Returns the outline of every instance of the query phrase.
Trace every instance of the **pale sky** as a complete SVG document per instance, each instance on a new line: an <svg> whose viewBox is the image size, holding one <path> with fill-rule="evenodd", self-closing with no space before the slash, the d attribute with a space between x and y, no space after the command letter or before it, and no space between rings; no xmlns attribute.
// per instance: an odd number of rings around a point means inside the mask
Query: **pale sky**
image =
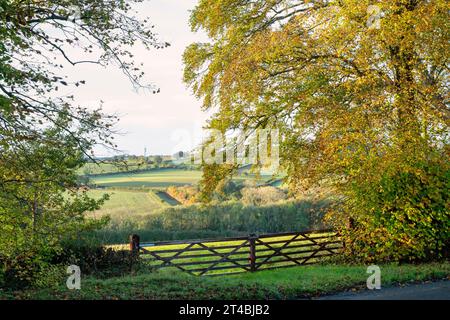
<svg viewBox="0 0 450 320"><path fill-rule="evenodd" d="M116 128L123 132L115 139L119 149L125 153L142 155L146 146L148 154L172 154L179 150L188 150L200 142L201 136L201 128L208 116L199 109L201 104L192 94L182 81L182 54L186 46L194 42L207 40L206 35L199 33L195 34L191 32L188 23L189 11L195 7L197 0L149 0L138 6L140 15L149 17L161 39L170 43L171 47L161 50L154 49L150 52L138 47L132 50L137 62L143 62L147 80L162 89L160 93L155 95L149 92L136 92L128 79L116 68L110 67L106 69L95 65L86 64L68 68L69 79L86 79L86 85L80 87L73 91L77 104L98 106L100 100L104 101L104 110L109 113L117 113L121 119ZM98 156L110 155L98 149Z"/></svg>

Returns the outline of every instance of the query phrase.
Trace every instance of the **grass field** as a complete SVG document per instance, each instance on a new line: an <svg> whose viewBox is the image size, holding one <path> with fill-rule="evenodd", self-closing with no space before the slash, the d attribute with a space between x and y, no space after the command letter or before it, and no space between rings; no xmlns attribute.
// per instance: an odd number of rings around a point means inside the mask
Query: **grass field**
<svg viewBox="0 0 450 320"><path fill-rule="evenodd" d="M120 221L131 217L135 220L153 213L169 206L177 205L180 203L163 191L166 187L193 184L198 182L201 177L201 171L194 171L171 169L159 169L153 171L135 174L130 173L106 175L94 178L92 182L105 189L93 189L88 192L93 198L97 199L106 193L110 194L110 199L106 201L102 208L90 215L97 217L108 215L115 221Z"/></svg>
<svg viewBox="0 0 450 320"><path fill-rule="evenodd" d="M107 174L91 177L91 182L99 187L94 189L89 192L94 198L98 198L105 193L111 194L110 200L106 201L101 209L91 214L94 218L107 215L111 217L111 228L107 228L100 238L107 243L116 243L125 239L124 233L139 231L144 234L149 234L146 217L170 207L182 204L167 193L166 189L171 186L178 186L195 185L201 180L202 172L198 170L174 169L157 169L149 171L136 173ZM258 184L263 184L273 180L271 176L265 175L258 176L246 171L238 174L233 180L239 184L247 180L251 180ZM174 239L171 235L178 232L172 229L170 235L163 230L153 230L149 233L158 240L165 234L168 238L164 240ZM178 230L184 234L176 235L182 239L205 229L200 223L196 230ZM209 232L198 234L216 236L219 232L207 230ZM221 230L220 234L235 235L235 229L228 232ZM112 234L117 233L117 237Z"/></svg>
<svg viewBox="0 0 450 320"><path fill-rule="evenodd" d="M96 185L104 187L132 187L136 188L140 187L163 188L171 186L180 186L194 184L198 182L201 178L201 171L191 170L193 171L174 169L160 169L158 170L133 174L126 174L128 173L121 174L107 175L93 178L92 181Z"/></svg>
<svg viewBox="0 0 450 320"><path fill-rule="evenodd" d="M91 277L82 278L81 290L68 290L65 285L65 278L62 284L55 288L32 289L18 292L0 292L0 299L101 299L114 300L121 299L125 300L132 299L164 300L181 299L194 300L198 299L213 300L237 300L288 299L309 298L338 291L353 289L364 289L368 275L366 272L367 266L329 265L315 265L311 266L256 272L230 276L202 277L191 276L180 272L169 272L163 271L146 274L113 278L102 280ZM381 265L381 275L382 287L386 287L401 283L406 283L436 279L450 278L450 263L433 263L420 265Z"/></svg>
<svg viewBox="0 0 450 320"><path fill-rule="evenodd" d="M131 173L115 174L93 177L92 182L97 185L103 187L114 187L118 188L122 187L129 188L137 188L141 187L154 188L166 188L170 186L179 186L190 185L198 183L202 176L202 172L198 170L166 169L159 169L140 173ZM246 180L253 180L258 184L262 184L272 179L272 177L268 175L262 175L258 178L255 174L245 173L235 176L232 180L238 183L241 183Z"/></svg>
<svg viewBox="0 0 450 320"><path fill-rule="evenodd" d="M114 220L119 221L132 216L134 218L144 217L169 206L169 205L159 197L152 191L126 190L90 190L89 195L98 200L102 195L106 193L110 194L110 200L106 201L102 208L95 212L91 213L91 216L98 217L109 215Z"/></svg>

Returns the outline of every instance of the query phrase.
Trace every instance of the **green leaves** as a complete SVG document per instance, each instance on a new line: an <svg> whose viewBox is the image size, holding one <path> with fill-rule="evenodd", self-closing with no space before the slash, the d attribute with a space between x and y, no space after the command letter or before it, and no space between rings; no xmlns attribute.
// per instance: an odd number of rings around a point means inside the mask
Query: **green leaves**
<svg viewBox="0 0 450 320"><path fill-rule="evenodd" d="M77 236L80 232L100 227L106 221L95 221L85 218L85 212L97 209L105 199L92 200L83 192L77 176L77 171L91 154L93 148L97 143L112 148L113 125L117 119L102 112L101 108L95 109L73 105L73 96L61 96L57 91L62 87L77 87L85 82L79 79L69 79L63 73L63 67L86 63L103 65L116 64L130 80L135 87L157 89L143 81L143 73L137 65L129 51L129 46L140 43L146 48L165 48L168 44L157 39L148 22L133 17L132 4L141 0L124 1L120 0L64 0L32 1L0 0L0 222L0 260L9 271L18 265L22 271L18 276L28 279L32 274L32 269L48 259L51 253L59 250L62 238ZM90 57L75 60L75 56Z"/></svg>
<svg viewBox="0 0 450 320"><path fill-rule="evenodd" d="M192 44L185 52L185 81L202 100L204 108L217 111L210 120L210 127L224 131L239 128L275 127L282 132L281 164L288 174L288 181L292 192L299 193L304 189L320 185L333 190L342 201L341 206L329 215L344 230L349 218L357 219L358 228L348 233L349 243L355 243L354 254L358 252L368 259L401 259L427 256L428 252L439 252L443 247L432 247L432 243L449 241L447 232L448 206L444 194L449 188L443 184L448 175L448 99L449 5L447 1L376 1L378 16L373 17L367 1L354 0L336 1L267 1L201 0L191 16L193 29L203 29L211 36L211 44ZM205 190L211 190L223 176L223 168L210 167L205 169ZM442 230L430 234L429 229Z"/></svg>

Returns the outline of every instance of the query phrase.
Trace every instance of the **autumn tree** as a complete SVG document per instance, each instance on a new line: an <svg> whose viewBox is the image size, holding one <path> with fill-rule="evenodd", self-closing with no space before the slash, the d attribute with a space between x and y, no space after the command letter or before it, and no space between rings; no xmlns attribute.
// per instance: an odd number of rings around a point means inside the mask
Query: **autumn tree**
<svg viewBox="0 0 450 320"><path fill-rule="evenodd" d="M157 40L149 22L135 17L133 6L142 0L124 1L120 0L0 0L0 263L0 271L8 272L18 262L34 262L44 260L50 251L57 250L62 238L72 236L95 225L85 217L85 212L98 208L102 200L94 201L79 191L77 171L92 155L92 148L99 144L113 148L112 127L117 118L105 114L98 108L76 105L74 97L64 93L86 84L83 79L67 79L64 67L85 64L95 64L103 67L116 66L127 76L135 87L157 91L154 87L144 82L140 64L135 61L130 49L134 44L142 44L146 49L167 47L167 43Z"/></svg>
<svg viewBox="0 0 450 320"><path fill-rule="evenodd" d="M287 172L291 193L300 193L311 186L332 188L338 200L328 216L343 234L347 249L357 258L370 261L424 259L442 256L450 240L449 175L448 151L449 147L448 67L449 37L449 2L444 0L339 0L288 1L284 0L200 0L191 17L192 30L205 30L211 41L191 44L184 53L185 71L184 80L202 100L204 109L216 111L209 123L210 127L224 132L235 129L276 128L281 132L281 164ZM215 177L210 171L205 177Z"/></svg>

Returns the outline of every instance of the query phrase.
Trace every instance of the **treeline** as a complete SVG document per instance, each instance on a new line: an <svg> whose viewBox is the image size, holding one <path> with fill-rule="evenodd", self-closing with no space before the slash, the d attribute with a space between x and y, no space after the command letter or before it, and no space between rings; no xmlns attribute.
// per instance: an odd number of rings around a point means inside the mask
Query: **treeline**
<svg viewBox="0 0 450 320"><path fill-rule="evenodd" d="M96 238L107 244L117 244L126 243L129 234L138 233L143 241L177 240L203 238L211 238L246 235L252 233L270 233L308 230L325 228L322 218L330 201L296 200L286 200L272 204L259 206L247 205L237 201L231 201L209 205L202 205L198 204L187 206L172 207L165 209L158 213L143 220L136 221L132 220L112 221L108 227L95 233Z"/></svg>

